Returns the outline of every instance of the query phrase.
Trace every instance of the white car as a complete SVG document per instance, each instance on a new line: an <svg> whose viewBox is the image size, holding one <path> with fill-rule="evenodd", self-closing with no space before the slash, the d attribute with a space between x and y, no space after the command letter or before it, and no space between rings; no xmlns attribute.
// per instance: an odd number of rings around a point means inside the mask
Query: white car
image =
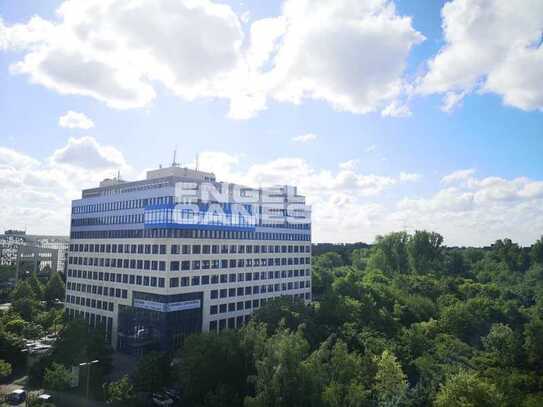
<svg viewBox="0 0 543 407"><path fill-rule="evenodd" d="M171 398L166 395L162 393L153 393L152 397L153 403L157 406L171 406L174 402Z"/></svg>

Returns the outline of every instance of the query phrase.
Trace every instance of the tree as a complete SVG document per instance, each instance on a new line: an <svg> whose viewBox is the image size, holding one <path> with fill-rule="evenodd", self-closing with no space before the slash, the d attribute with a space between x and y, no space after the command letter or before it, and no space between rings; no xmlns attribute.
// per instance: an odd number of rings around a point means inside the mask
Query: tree
<svg viewBox="0 0 543 407"><path fill-rule="evenodd" d="M36 272L32 272L31 276L28 279L28 283L34 293L34 297L38 300L41 300L43 297L43 286L41 282L39 280L37 276Z"/></svg>
<svg viewBox="0 0 543 407"><path fill-rule="evenodd" d="M307 355L309 346L300 329L294 332L285 329L281 329L267 341L264 352L256 363L257 374L254 379L256 383L256 393L254 397L248 396L245 400L246 407L275 406L279 407L302 406L308 405L310 395L307 389L307 376L302 362Z"/></svg>
<svg viewBox="0 0 543 407"><path fill-rule="evenodd" d="M498 324L493 324L488 335L482 339L482 343L487 351L493 354L499 365L509 365L514 362L517 349L516 341L513 330L508 325L497 323Z"/></svg>
<svg viewBox="0 0 543 407"><path fill-rule="evenodd" d="M530 255L531 255L531 259L533 263L537 263L543 265L543 235L539 240L532 245Z"/></svg>
<svg viewBox="0 0 543 407"><path fill-rule="evenodd" d="M533 316L528 323L525 324L524 331L524 348L529 362L540 368L543 364L543 322L538 316Z"/></svg>
<svg viewBox="0 0 543 407"><path fill-rule="evenodd" d="M20 314L23 319L27 321L31 321L39 305L34 291L31 286L28 282L24 280L20 280L14 289L11 294L12 306L13 309Z"/></svg>
<svg viewBox="0 0 543 407"><path fill-rule="evenodd" d="M494 407L503 405L503 396L497 389L495 385L481 378L476 373L463 370L458 373L448 378L445 384L441 386L435 400L435 407Z"/></svg>
<svg viewBox="0 0 543 407"><path fill-rule="evenodd" d="M4 360L0 359L0 381L1 381L8 377L12 372L12 365L8 362Z"/></svg>
<svg viewBox="0 0 543 407"><path fill-rule="evenodd" d="M23 339L21 337L12 334L0 328L0 358L8 362L13 366L18 366L24 363L25 358L25 354L23 353L24 343Z"/></svg>
<svg viewBox="0 0 543 407"><path fill-rule="evenodd" d="M406 273L408 270L407 244L409 240L409 235L404 232L397 232L382 236L377 236L376 243L371 252L368 262L367 268L372 268L380 270L389 275L399 273Z"/></svg>
<svg viewBox="0 0 543 407"><path fill-rule="evenodd" d="M129 406L133 405L135 395L133 385L129 381L128 376L125 375L120 379L118 381L109 383L104 385L104 389L105 395L106 400L111 403L115 406Z"/></svg>
<svg viewBox="0 0 543 407"><path fill-rule="evenodd" d="M314 352L310 356L304 363L311 386L310 395L313 399L311 405L317 405L321 404L330 407L351 407L369 404L369 393L364 379L368 377L365 370L367 365L361 356L357 353L348 351L347 345L340 339L333 345L333 339L329 338Z"/></svg>
<svg viewBox="0 0 543 407"><path fill-rule="evenodd" d="M375 396L379 402L379 406L398 406L404 400L408 388L408 384L404 373L400 364L392 353L385 349L380 357L375 357L374 361L377 368L373 389Z"/></svg>
<svg viewBox="0 0 543 407"><path fill-rule="evenodd" d="M141 391L153 392L158 390L166 384L169 378L169 361L166 354L155 352L150 352L146 354L138 361L134 375L134 382L137 389Z"/></svg>
<svg viewBox="0 0 543 407"><path fill-rule="evenodd" d="M50 307L56 300L63 300L65 296L65 285L59 273L54 271L51 275L45 288L44 295L44 299Z"/></svg>
<svg viewBox="0 0 543 407"><path fill-rule="evenodd" d="M411 271L420 274L440 271L443 259L443 247L442 249L443 237L436 232L416 231L414 235L411 237L407 246L407 250L409 258L409 264Z"/></svg>
<svg viewBox="0 0 543 407"><path fill-rule="evenodd" d="M266 337L265 326L251 323L239 331L227 330L216 333L199 333L186 338L182 352L183 363L179 366L178 376L184 391L184 401L189 405L221 405L221 398L223 405L240 405L243 395L249 392L251 386L247 382L247 376L254 374L254 361L262 352L263 343Z"/></svg>
<svg viewBox="0 0 543 407"><path fill-rule="evenodd" d="M44 377L44 387L51 390L60 391L66 390L70 387L71 377L71 372L62 365L58 363L53 362L50 367L45 370Z"/></svg>

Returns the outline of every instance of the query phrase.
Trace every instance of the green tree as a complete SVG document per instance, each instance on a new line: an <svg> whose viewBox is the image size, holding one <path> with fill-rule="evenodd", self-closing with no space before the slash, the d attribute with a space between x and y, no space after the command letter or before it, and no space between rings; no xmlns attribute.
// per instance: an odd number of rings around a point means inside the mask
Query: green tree
<svg viewBox="0 0 543 407"><path fill-rule="evenodd" d="M390 407L400 405L405 398L408 387L406 376L403 371L401 366L394 354L385 349L380 357L375 357L374 361L377 369L375 376L375 381L373 387L374 394L380 406L385 406Z"/></svg>
<svg viewBox="0 0 543 407"><path fill-rule="evenodd" d="M380 270L389 275L399 273L406 273L408 270L407 244L409 240L409 235L404 232L396 232L383 236L377 236L376 243L372 249L368 260L368 264L367 268L371 268Z"/></svg>
<svg viewBox="0 0 543 407"><path fill-rule="evenodd" d="M416 231L409 241L407 248L409 259L409 264L411 271L420 274L432 272L439 272L443 261L443 249L442 245L443 241L443 237L438 233L425 231Z"/></svg>
<svg viewBox="0 0 543 407"><path fill-rule="evenodd" d="M369 403L369 392L366 386L365 380L367 376L365 369L367 365L361 356L357 353L348 351L347 345L339 339L333 346L333 340L329 339L322 343L319 349L312 353L304 363L312 387L310 393L313 399L311 405L321 405L332 407L351 407L363 405Z"/></svg>
<svg viewBox="0 0 543 407"><path fill-rule="evenodd" d="M532 245L530 255L531 255L531 259L533 263L537 263L543 265L543 235L541 238Z"/></svg>
<svg viewBox="0 0 543 407"><path fill-rule="evenodd" d="M36 272L32 272L30 277L27 280L34 294L35 299L40 300L43 298L43 286L38 277L37 276Z"/></svg>
<svg viewBox="0 0 543 407"><path fill-rule="evenodd" d="M151 392L160 390L168 381L170 372L169 360L166 354L157 352L150 352L146 354L138 361L134 375L134 380L135 386L138 390L143 391Z"/></svg>
<svg viewBox="0 0 543 407"><path fill-rule="evenodd" d="M124 375L122 378L115 382L104 384L104 391L106 400L115 406L129 406L133 405L135 396L134 389L133 385L129 381L128 376Z"/></svg>
<svg viewBox="0 0 543 407"><path fill-rule="evenodd" d="M70 385L71 377L71 372L62 365L58 363L53 362L50 367L45 370L44 377L44 384L45 388L52 390L58 391L62 391L68 389Z"/></svg>
<svg viewBox="0 0 543 407"><path fill-rule="evenodd" d="M11 294L12 306L13 310L19 313L23 319L27 321L31 321L36 313L39 306L39 303L31 286L28 282L24 280L20 280L14 289Z"/></svg>
<svg viewBox="0 0 543 407"><path fill-rule="evenodd" d="M449 378L440 388L435 400L435 407L494 407L503 405L503 396L497 389L495 385L481 378L476 373L463 370Z"/></svg>
<svg viewBox="0 0 543 407"><path fill-rule="evenodd" d="M510 365L514 363L517 350L517 346L515 336L513 330L507 325L500 323L493 324L488 335L482 339L482 343L487 351L493 354L497 362L501 365Z"/></svg>
<svg viewBox="0 0 543 407"><path fill-rule="evenodd" d="M308 384L306 371L302 363L309 350L309 344L304 338L300 329L294 332L285 329L281 329L268 339L263 354L256 362L257 375L254 379L256 384L256 393L254 397L249 396L244 399L246 407L267 406L287 407L294 406L308 406L310 395L307 391Z"/></svg>
<svg viewBox="0 0 543 407"><path fill-rule="evenodd" d="M524 348L529 362L539 367L543 366L543 321L539 317L535 316L530 319L530 321L524 325Z"/></svg>
<svg viewBox="0 0 543 407"><path fill-rule="evenodd" d="M64 300L65 294L65 285L59 273L57 272L53 272L50 277L45 288L44 295L44 299L50 307L56 300Z"/></svg>
<svg viewBox="0 0 543 407"><path fill-rule="evenodd" d="M8 377L12 372L12 365L8 362L4 360L0 359L0 381L1 381Z"/></svg>

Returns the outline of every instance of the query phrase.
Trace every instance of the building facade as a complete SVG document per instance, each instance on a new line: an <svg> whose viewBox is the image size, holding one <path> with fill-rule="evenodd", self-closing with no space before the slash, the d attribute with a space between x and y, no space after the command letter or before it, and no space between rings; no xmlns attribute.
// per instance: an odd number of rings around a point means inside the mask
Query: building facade
<svg viewBox="0 0 543 407"><path fill-rule="evenodd" d="M123 351L136 354L149 349L169 350L179 346L185 336L194 332L237 328L247 322L251 314L271 298L288 295L309 302L311 298L311 234L310 211L305 205L305 198L297 194L296 188L285 186L264 190L217 182L213 174L174 166L149 171L145 180L132 182L105 180L96 188L84 190L81 198L72 202L71 228L67 270L66 313L69 318L84 318L90 325L103 327L113 347Z"/></svg>

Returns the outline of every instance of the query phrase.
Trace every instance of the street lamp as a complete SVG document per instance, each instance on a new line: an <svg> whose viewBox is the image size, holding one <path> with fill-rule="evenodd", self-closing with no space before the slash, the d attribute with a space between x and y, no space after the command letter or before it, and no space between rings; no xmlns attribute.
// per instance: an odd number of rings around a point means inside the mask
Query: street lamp
<svg viewBox="0 0 543 407"><path fill-rule="evenodd" d="M95 360L91 361L82 363L79 364L80 368L87 367L87 371L86 390L86 395L87 401L89 398L89 394L90 378L90 374L91 366L99 363L99 360Z"/></svg>

